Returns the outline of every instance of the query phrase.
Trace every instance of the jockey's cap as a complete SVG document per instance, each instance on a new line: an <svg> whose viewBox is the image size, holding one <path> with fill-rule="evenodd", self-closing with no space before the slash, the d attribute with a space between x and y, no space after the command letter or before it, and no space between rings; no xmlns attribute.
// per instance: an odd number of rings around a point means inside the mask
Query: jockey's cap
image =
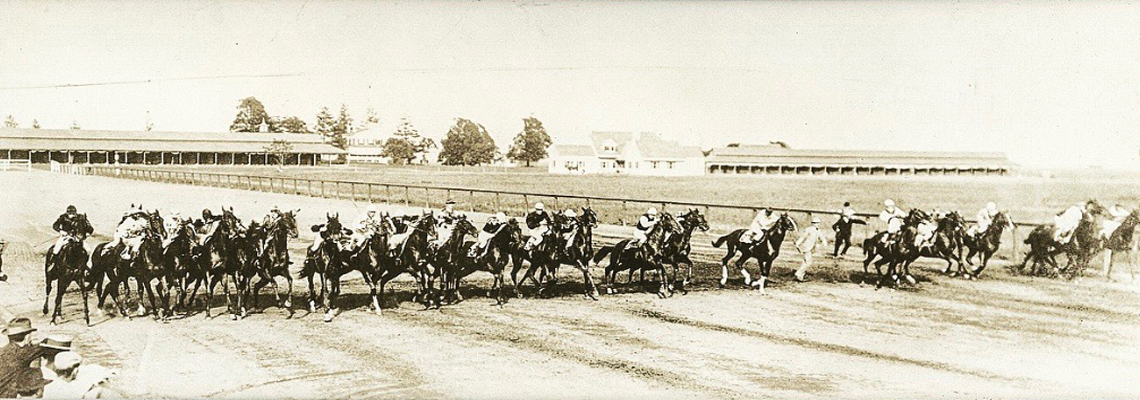
<svg viewBox="0 0 1140 400"><path fill-rule="evenodd" d="M280 211L279 207L277 205L273 205L275 206L272 206L271 211Z"/></svg>
<svg viewBox="0 0 1140 400"><path fill-rule="evenodd" d="M82 363L83 359L78 353L70 351L66 351L56 355L54 358L54 368L60 371L67 371L76 368Z"/></svg>
<svg viewBox="0 0 1140 400"><path fill-rule="evenodd" d="M373 213L377 212L377 207L374 205L369 205L366 212Z"/></svg>
<svg viewBox="0 0 1140 400"><path fill-rule="evenodd" d="M578 215L576 213L573 209L567 209L564 213L565 216L570 218L574 218Z"/></svg>
<svg viewBox="0 0 1140 400"><path fill-rule="evenodd" d="M648 215L656 215L658 214L658 210L654 207L650 207L647 212Z"/></svg>
<svg viewBox="0 0 1140 400"><path fill-rule="evenodd" d="M445 204L448 205L453 205L457 203L454 200L450 199L448 199Z"/></svg>
<svg viewBox="0 0 1140 400"><path fill-rule="evenodd" d="M884 201L884 206L889 207L893 207L895 206L895 202L892 200L890 199L888 199Z"/></svg>
<svg viewBox="0 0 1140 400"><path fill-rule="evenodd" d="M988 202L986 205L987 210L993 212L997 210L997 207L995 202Z"/></svg>
<svg viewBox="0 0 1140 400"><path fill-rule="evenodd" d="M496 219L501 222L506 222L507 218L506 214L502 212L500 212L495 215L495 217Z"/></svg>
<svg viewBox="0 0 1140 400"><path fill-rule="evenodd" d="M66 211L70 213L73 213L77 211L77 208L73 205L69 205L68 207L67 205Z"/></svg>
<svg viewBox="0 0 1140 400"><path fill-rule="evenodd" d="M818 217L814 217L811 219L811 223L820 223L822 222L820 218Z"/></svg>
<svg viewBox="0 0 1140 400"><path fill-rule="evenodd" d="M534 207L536 211L537 210L544 210L544 204L541 202L537 202Z"/></svg>

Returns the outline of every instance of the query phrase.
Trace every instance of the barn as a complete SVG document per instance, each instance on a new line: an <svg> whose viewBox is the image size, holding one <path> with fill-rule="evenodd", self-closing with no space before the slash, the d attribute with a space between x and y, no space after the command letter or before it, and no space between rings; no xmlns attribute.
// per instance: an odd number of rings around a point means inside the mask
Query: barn
<svg viewBox="0 0 1140 400"><path fill-rule="evenodd" d="M704 156L698 146L685 146L650 132L592 132L590 136L591 144L555 144L550 147L549 154L548 172L556 174L622 174L646 176L696 176L704 174Z"/></svg>
<svg viewBox="0 0 1140 400"><path fill-rule="evenodd" d="M319 135L283 133L244 133L226 132L220 133L85 130L67 130L0 128L0 157L6 159L29 160L33 163L46 163L50 162L92 164L189 164L246 165L282 164L289 165L313 165L334 159L345 151L324 143ZM275 141L287 143L284 150L270 151Z"/></svg>
<svg viewBox="0 0 1140 400"><path fill-rule="evenodd" d="M795 149L780 143L765 145L743 145L735 144L713 149L706 159L707 173L744 174L881 175L1007 175L1012 165L1005 153L967 152L885 151Z"/></svg>

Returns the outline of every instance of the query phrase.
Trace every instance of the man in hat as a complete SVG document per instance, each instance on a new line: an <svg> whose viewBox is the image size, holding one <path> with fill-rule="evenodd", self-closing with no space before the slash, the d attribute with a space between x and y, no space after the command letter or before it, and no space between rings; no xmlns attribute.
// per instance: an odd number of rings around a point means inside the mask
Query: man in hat
<svg viewBox="0 0 1140 400"><path fill-rule="evenodd" d="M69 205L66 209L65 213L61 214L53 224L52 229L60 235L57 240L49 250L49 255L54 258L58 252L69 240L73 240L73 234L88 234L92 233L91 231L83 232L76 232L81 228L79 216L77 212L77 208L73 205ZM81 227L88 229L90 227Z"/></svg>
<svg viewBox="0 0 1140 400"><path fill-rule="evenodd" d="M888 199L884 201L884 210L879 214L879 218L887 224L887 235L883 235L882 241L885 243L896 235L901 229L903 221L906 216L904 212L899 208L898 208L893 200Z"/></svg>
<svg viewBox="0 0 1140 400"><path fill-rule="evenodd" d="M490 239L494 237L499 231L507 225L508 219L505 213L499 212L489 218L479 232L475 243L469 251L469 257L478 258L485 257L489 249L487 245Z"/></svg>
<svg viewBox="0 0 1140 400"><path fill-rule="evenodd" d="M383 228L383 221L379 214L375 205L369 205L365 213L358 217L355 223L354 229L356 234L352 236L353 243L353 247L359 246L363 242L378 232L381 232Z"/></svg>
<svg viewBox="0 0 1140 400"><path fill-rule="evenodd" d="M658 210L654 207L650 207L645 214L640 217L633 233L633 240L629 246L632 247L639 247L643 245L647 239L648 232L659 222L658 215Z"/></svg>
<svg viewBox="0 0 1140 400"><path fill-rule="evenodd" d="M551 219L549 215L545 210L543 202L537 202L533 210L526 215L525 220L530 236L527 242L524 246L524 250L529 250L541 243L543 237L549 230L549 226Z"/></svg>
<svg viewBox="0 0 1140 400"><path fill-rule="evenodd" d="M113 249L121 243L125 245L125 247L121 254L122 258L127 259L131 259L142 242L142 237L148 226L146 213L142 210L142 206L132 204L113 234L113 239L104 248L108 250Z"/></svg>
<svg viewBox="0 0 1140 400"><path fill-rule="evenodd" d="M0 349L0 398L11 398L19 394L20 386L25 385L30 376L40 375L38 371L32 367L32 363L41 357L42 348L33 344L31 334L37 330L31 326L31 322L28 318L18 317L11 320L1 332L8 337L8 344Z"/></svg>
<svg viewBox="0 0 1140 400"><path fill-rule="evenodd" d="M40 362L40 370L44 379L51 381L58 379L58 376L55 370L55 357L60 353L67 351L74 351L72 344L73 340L70 336L62 335L50 335L38 344L42 350Z"/></svg>
<svg viewBox="0 0 1140 400"><path fill-rule="evenodd" d="M851 245L852 227L855 224L867 224L863 220L855 218L856 211L850 206L850 202L845 202L842 209L839 211L840 215L838 220L831 227L836 233L833 255L835 257L846 254Z"/></svg>
<svg viewBox="0 0 1140 400"><path fill-rule="evenodd" d="M749 229L742 234L739 241L745 244L756 242L764 239L767 233L775 224L779 219L770 208L765 207L761 209L751 223Z"/></svg>
<svg viewBox="0 0 1140 400"><path fill-rule="evenodd" d="M100 385L106 377L101 377L97 379L81 379L81 366L84 360L77 352L65 351L56 355L53 369L58 376L58 378L45 386L43 390L43 398L58 399L100 398Z"/></svg>
<svg viewBox="0 0 1140 400"><path fill-rule="evenodd" d="M821 223L821 218L813 216L811 220L811 225L804 229L795 242L795 246L802 256L803 260L800 266L795 272L795 280L803 282L804 280L807 268L811 265L813 252L817 244L821 244L825 249L827 245L826 239L819 227Z"/></svg>

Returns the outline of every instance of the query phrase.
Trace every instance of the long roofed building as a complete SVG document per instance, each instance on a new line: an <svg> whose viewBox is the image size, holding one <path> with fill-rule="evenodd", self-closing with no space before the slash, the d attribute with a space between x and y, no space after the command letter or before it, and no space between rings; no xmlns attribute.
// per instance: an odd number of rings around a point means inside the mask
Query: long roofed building
<svg viewBox="0 0 1140 400"><path fill-rule="evenodd" d="M227 165L262 164L315 165L324 160L330 160L346 152L322 141L321 135L284 133L235 133L169 132L0 128L0 157L7 159L29 160L33 163L46 163L53 161L64 163L103 164L213 164ZM269 150L275 140L288 143L289 150L279 152ZM285 160L277 160L282 155Z"/></svg>
<svg viewBox="0 0 1140 400"><path fill-rule="evenodd" d="M1006 175L1013 165L1004 153L968 152L873 151L863 150L836 150L792 149L780 143L765 145L732 145L713 149L705 160L708 173L748 174L837 174L860 175L956 175L960 174L983 175Z"/></svg>

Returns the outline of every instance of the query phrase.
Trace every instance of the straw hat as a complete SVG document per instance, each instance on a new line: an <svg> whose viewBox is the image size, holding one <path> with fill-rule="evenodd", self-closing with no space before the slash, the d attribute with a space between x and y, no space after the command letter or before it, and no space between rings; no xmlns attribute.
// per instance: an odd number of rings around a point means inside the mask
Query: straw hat
<svg viewBox="0 0 1140 400"><path fill-rule="evenodd" d="M38 330L31 327L31 322L28 318L18 317L11 320L6 328L2 330L3 335L14 336L28 333Z"/></svg>

